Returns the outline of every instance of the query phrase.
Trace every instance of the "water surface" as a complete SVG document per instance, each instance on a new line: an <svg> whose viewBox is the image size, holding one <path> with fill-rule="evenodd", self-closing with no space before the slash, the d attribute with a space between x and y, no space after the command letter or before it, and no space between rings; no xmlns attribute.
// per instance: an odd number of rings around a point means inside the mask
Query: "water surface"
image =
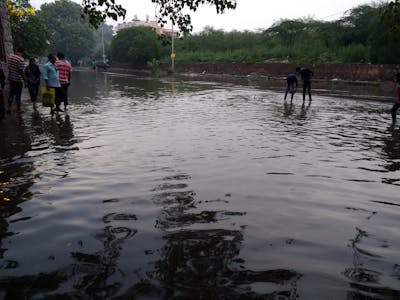
<svg viewBox="0 0 400 300"><path fill-rule="evenodd" d="M312 103L302 103L299 93L293 102L283 100L283 94L251 87L205 82L146 79L125 75L75 72L70 90L70 106L68 112L52 116L40 104L35 112L27 99L24 104L24 114L7 116L0 129L0 297L10 299L400 299L400 200L400 130L390 128L389 103L315 96Z"/></svg>

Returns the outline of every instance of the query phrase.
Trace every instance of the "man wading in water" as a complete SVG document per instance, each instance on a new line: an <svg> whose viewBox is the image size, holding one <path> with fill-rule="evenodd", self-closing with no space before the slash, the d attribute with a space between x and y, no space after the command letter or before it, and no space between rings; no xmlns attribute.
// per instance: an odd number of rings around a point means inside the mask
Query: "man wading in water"
<svg viewBox="0 0 400 300"><path fill-rule="evenodd" d="M310 103L312 101L311 92L311 80L314 75L313 71L311 69L307 68L302 68L298 67L297 66L296 71L300 73L302 81L303 81L303 103L305 100L306 91L308 91L309 99Z"/></svg>
<svg viewBox="0 0 400 300"><path fill-rule="evenodd" d="M392 126L394 126L396 122L396 118L397 110L399 109L400 105L400 72L396 74L396 99L394 104L391 110L392 122Z"/></svg>
<svg viewBox="0 0 400 300"><path fill-rule="evenodd" d="M55 109L51 108L51 113L53 113L53 111L59 112L63 112L64 111L60 109L61 99L61 86L59 78L59 72L55 65L56 60L56 56L53 54L49 54L48 57L48 61L49 62L44 65L43 77L44 78L47 89L54 88L55 90L55 105L56 105Z"/></svg>

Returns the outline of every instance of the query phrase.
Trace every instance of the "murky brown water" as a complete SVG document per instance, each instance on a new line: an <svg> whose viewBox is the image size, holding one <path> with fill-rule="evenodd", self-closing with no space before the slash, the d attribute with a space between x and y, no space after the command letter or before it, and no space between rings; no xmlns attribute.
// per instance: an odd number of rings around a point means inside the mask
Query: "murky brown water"
<svg viewBox="0 0 400 300"><path fill-rule="evenodd" d="M292 104L283 101L283 94L249 87L199 82L169 82L107 74L75 73L71 88L70 111L52 117L42 106L35 112L25 100L25 114L8 117L0 127L0 180L3 199L0 203L0 298L9 299L400 299L400 130L388 131L390 103L370 102L315 96L312 104L302 106L299 94Z"/></svg>

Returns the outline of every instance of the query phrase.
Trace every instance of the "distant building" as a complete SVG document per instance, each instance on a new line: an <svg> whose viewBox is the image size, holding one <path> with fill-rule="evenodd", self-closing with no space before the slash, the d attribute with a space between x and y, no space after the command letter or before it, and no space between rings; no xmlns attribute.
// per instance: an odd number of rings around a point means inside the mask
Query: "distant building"
<svg viewBox="0 0 400 300"><path fill-rule="evenodd" d="M139 20L136 15L135 15L133 20L129 22L124 22L115 26L114 29L115 33L116 33L120 30L133 27L149 27L153 29L156 33L160 35L163 34L172 36L177 37L178 35L176 31L171 31L173 30L161 27L160 27L156 21L150 21L148 16L146 17L146 21Z"/></svg>

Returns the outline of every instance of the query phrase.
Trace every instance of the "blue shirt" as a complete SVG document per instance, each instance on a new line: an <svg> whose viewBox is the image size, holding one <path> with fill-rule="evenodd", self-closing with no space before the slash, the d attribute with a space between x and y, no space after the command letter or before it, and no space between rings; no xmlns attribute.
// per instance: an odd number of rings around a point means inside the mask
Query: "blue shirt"
<svg viewBox="0 0 400 300"><path fill-rule="evenodd" d="M44 69L43 76L44 80L46 80L48 86L51 87L61 87L61 85L59 79L59 72L55 65L50 62L49 62L44 65Z"/></svg>

